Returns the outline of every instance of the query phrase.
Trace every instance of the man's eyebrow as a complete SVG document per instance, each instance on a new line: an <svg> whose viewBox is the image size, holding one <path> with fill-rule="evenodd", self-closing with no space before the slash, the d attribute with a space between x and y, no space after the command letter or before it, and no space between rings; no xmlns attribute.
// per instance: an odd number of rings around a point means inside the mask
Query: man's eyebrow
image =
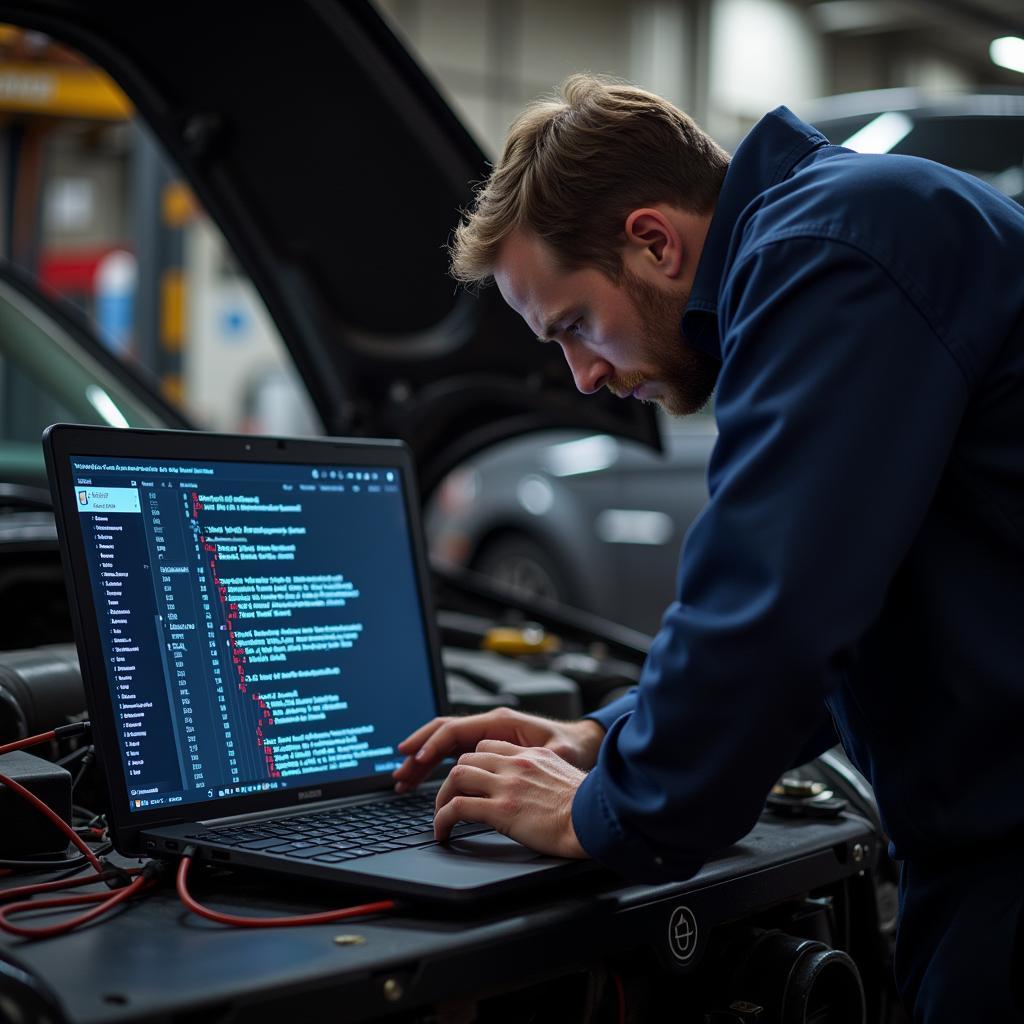
<svg viewBox="0 0 1024 1024"><path fill-rule="evenodd" d="M568 307L550 319L545 325L542 335L538 336L538 340L542 342L550 341L557 330L559 325L569 318L573 311L573 307Z"/></svg>

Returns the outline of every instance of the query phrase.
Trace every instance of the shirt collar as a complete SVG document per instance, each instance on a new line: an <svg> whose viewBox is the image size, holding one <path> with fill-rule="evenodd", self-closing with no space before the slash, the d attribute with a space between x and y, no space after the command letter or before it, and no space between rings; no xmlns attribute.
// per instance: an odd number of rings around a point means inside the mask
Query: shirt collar
<svg viewBox="0 0 1024 1024"><path fill-rule="evenodd" d="M720 358L720 341L717 322L717 302L735 224L748 204L767 189L785 179L807 154L829 141L818 131L798 118L786 106L780 106L764 116L742 140L729 165L703 247L688 303L682 319L682 328L687 344Z"/></svg>

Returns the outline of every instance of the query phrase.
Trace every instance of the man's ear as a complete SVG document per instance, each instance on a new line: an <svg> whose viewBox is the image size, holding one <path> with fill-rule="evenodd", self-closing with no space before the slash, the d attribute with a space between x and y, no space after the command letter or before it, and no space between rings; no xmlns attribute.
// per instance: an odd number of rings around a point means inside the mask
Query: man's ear
<svg viewBox="0 0 1024 1024"><path fill-rule="evenodd" d="M678 276L683 266L683 247L681 235L673 221L657 208L638 208L628 215L624 227L626 242L625 261L633 270L648 274L652 272L674 278Z"/></svg>

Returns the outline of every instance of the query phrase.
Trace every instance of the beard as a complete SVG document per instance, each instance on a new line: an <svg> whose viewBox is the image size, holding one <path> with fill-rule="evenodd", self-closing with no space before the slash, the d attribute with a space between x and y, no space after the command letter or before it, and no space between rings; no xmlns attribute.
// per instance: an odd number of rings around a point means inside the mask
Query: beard
<svg viewBox="0 0 1024 1024"><path fill-rule="evenodd" d="M681 332L681 322L690 294L670 294L623 268L622 284L636 311L643 337L644 353L649 369L624 373L615 377L607 387L624 398L647 381L654 381L662 390L651 398L670 415L679 417L698 412L707 404L713 392L721 366L720 361L707 353L687 346Z"/></svg>

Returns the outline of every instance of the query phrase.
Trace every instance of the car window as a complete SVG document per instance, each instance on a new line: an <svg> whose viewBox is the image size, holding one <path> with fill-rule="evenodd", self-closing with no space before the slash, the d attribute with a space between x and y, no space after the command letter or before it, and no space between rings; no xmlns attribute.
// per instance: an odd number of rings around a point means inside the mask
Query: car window
<svg viewBox="0 0 1024 1024"><path fill-rule="evenodd" d="M99 67L53 38L9 26L0 26L0 149L7 157L0 165L0 256L45 296L76 308L114 359L151 380L156 391L197 427L226 431L311 434L322 430L281 338L251 282L243 275L220 233L123 93ZM16 446L37 445L41 427L55 419L141 424L161 419L139 397L115 396L117 386L95 360L74 351L74 338L50 339L53 322L38 314L32 327L23 302L3 302L19 328L0 335L0 443L9 457ZM116 415L97 395L102 391L119 411Z"/></svg>
<svg viewBox="0 0 1024 1024"><path fill-rule="evenodd" d="M40 479L42 460L39 438L46 425L58 421L117 426L166 427L169 419L123 384L96 356L84 349L61 321L51 315L11 281L0 279L0 393L5 397L0 406L0 464L17 470L8 477Z"/></svg>

